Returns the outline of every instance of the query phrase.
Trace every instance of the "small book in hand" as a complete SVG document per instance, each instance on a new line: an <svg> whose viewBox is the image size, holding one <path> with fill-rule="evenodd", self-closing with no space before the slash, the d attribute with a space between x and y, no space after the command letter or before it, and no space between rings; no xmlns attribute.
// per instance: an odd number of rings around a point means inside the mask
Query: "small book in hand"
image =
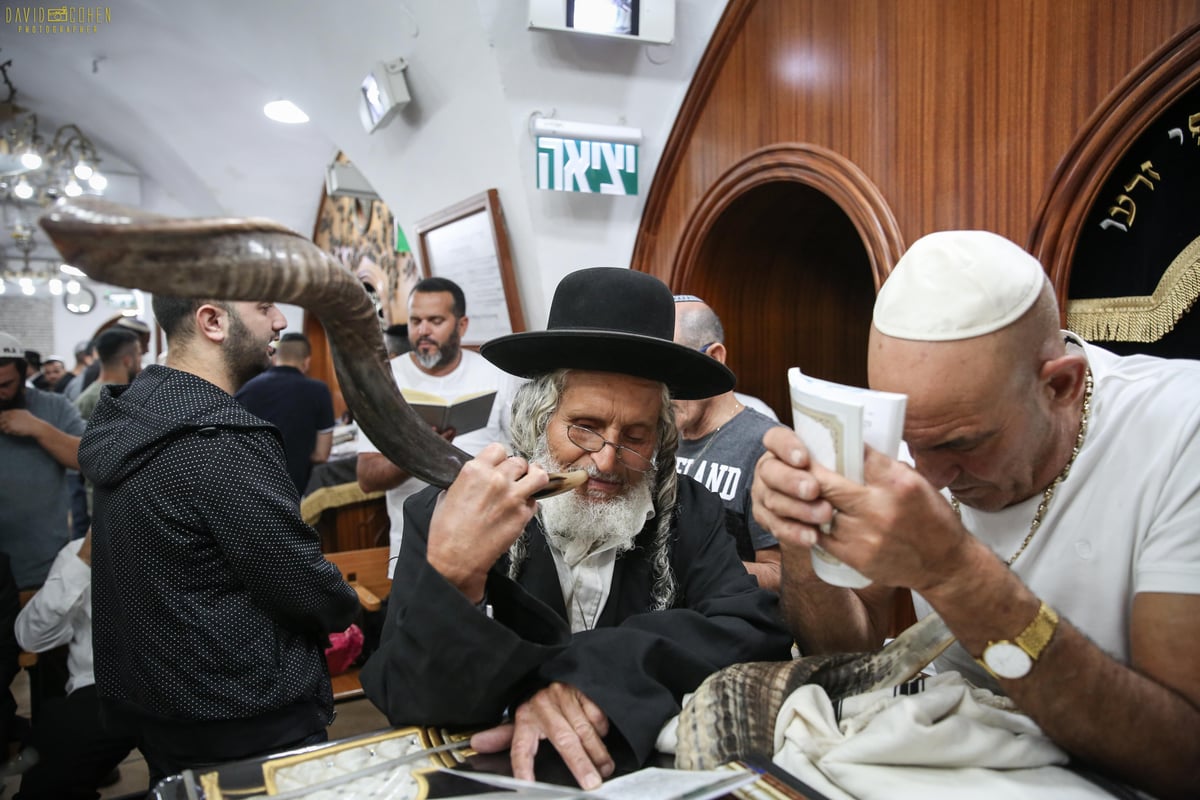
<svg viewBox="0 0 1200 800"><path fill-rule="evenodd" d="M487 426L497 390L488 390L464 395L451 399L444 398L434 394L414 389L404 388L400 390L408 404L438 432L453 428L458 436Z"/></svg>
<svg viewBox="0 0 1200 800"><path fill-rule="evenodd" d="M805 375L797 368L791 368L787 373L795 428L814 461L859 483L864 483L864 443L895 459L901 440L907 399L905 395L860 388L827 381ZM832 556L817 544L812 547L812 562L817 575L830 584L860 589L870 584L870 580Z"/></svg>

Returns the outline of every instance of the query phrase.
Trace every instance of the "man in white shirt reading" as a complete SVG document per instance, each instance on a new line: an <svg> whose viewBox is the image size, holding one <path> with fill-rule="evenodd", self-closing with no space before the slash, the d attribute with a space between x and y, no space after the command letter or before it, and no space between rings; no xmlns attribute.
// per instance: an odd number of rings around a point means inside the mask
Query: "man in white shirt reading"
<svg viewBox="0 0 1200 800"><path fill-rule="evenodd" d="M439 430L439 434L474 456L491 441L509 445L508 424L512 395L515 390L514 380L474 352L461 348L461 340L468 327L464 294L457 284L447 279L434 277L419 281L409 295L407 328L412 350L391 360L391 366L397 385L402 389L414 389L452 399L466 394L492 389L498 390L487 425L474 431ZM389 578L394 567L402 539L404 500L427 485L387 459L366 437L360 439L356 479L364 492L385 491L390 524Z"/></svg>

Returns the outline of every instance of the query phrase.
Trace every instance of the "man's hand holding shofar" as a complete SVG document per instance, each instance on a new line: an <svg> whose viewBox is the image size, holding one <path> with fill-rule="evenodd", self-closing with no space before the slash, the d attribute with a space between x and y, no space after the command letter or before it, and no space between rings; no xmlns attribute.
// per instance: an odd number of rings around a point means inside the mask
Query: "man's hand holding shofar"
<svg viewBox="0 0 1200 800"><path fill-rule="evenodd" d="M502 445L494 443L484 448L478 456L465 464L457 478L439 499L430 523L427 556L428 563L476 604L482 600L488 571L520 535L536 511L535 493L548 484L547 472L519 457L508 457Z"/></svg>

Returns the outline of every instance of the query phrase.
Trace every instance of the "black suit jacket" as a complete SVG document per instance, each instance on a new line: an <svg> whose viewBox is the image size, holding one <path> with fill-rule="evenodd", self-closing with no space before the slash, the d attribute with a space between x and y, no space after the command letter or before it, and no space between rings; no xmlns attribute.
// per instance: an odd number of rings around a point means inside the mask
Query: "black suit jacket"
<svg viewBox="0 0 1200 800"><path fill-rule="evenodd" d="M495 615L491 620L426 563L426 536L438 490L430 488L410 498L405 506L405 530L380 646L360 675L367 695L394 723L470 728L489 725L541 687L558 680L578 688L608 714L611 725L641 763L651 754L660 727L679 710L681 698L715 670L737 662L788 659L791 640L779 619L776 595L760 588L739 560L732 538L725 533L722 504L693 480L681 476L670 558L678 586L674 608L651 612L651 550L655 521L649 523L632 550L617 558L610 595L594 630L571 634L554 563L536 519L528 526L529 553L517 582L506 577L507 558L497 563L488 576L487 593Z"/></svg>

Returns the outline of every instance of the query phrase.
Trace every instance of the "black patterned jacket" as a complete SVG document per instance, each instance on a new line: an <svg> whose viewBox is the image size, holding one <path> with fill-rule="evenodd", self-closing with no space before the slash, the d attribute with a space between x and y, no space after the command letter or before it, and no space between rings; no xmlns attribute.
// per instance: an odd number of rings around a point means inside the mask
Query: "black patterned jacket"
<svg viewBox="0 0 1200 800"><path fill-rule="evenodd" d="M151 365L128 386L106 386L79 448L82 472L96 485L93 531L93 614L96 685L109 713L124 717L165 747L175 744L195 754L198 747L215 760L259 752L321 730L332 718L332 694L323 649L328 633L345 629L358 609L357 596L320 552L319 535L300 519L297 492L287 473L280 435L274 427L249 413L226 392L193 374Z"/></svg>

